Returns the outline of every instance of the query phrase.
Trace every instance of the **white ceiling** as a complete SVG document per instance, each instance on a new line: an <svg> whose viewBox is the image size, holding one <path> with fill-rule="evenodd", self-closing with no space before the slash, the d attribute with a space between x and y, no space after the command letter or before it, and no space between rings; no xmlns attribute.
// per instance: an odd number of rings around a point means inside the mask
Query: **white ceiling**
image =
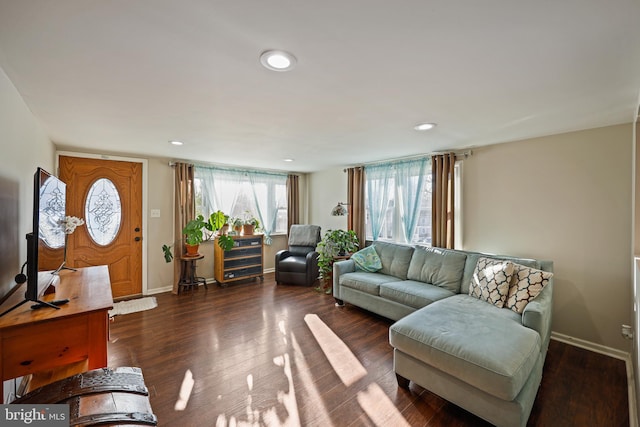
<svg viewBox="0 0 640 427"><path fill-rule="evenodd" d="M500 0L321 0L0 0L0 64L52 140L63 149L106 151L305 172L448 149L468 147L622 123L632 123L637 112L640 83L640 0L550 0L528 1ZM268 71L260 65L259 54L266 49L290 50L299 60L296 69L286 73ZM413 125L425 121L439 123L433 131L414 132ZM168 145L170 139L183 140L182 148Z"/></svg>

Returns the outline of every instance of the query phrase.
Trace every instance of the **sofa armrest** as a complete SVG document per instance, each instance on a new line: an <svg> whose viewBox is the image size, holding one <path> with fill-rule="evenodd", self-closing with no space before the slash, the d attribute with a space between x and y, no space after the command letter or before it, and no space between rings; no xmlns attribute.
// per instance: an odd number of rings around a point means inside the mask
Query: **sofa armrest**
<svg viewBox="0 0 640 427"><path fill-rule="evenodd" d="M333 294L334 298L342 300L341 291L339 283L340 275L355 271L355 262L352 260L344 260L333 263Z"/></svg>
<svg viewBox="0 0 640 427"><path fill-rule="evenodd" d="M522 314L522 324L527 327L535 330L540 334L541 340L542 352L546 353L548 347L551 331L553 292L553 277L549 283L535 299L527 304Z"/></svg>
<svg viewBox="0 0 640 427"><path fill-rule="evenodd" d="M291 253L289 252L290 251L285 249L277 252L275 256L275 261L276 265L281 261L291 256Z"/></svg>

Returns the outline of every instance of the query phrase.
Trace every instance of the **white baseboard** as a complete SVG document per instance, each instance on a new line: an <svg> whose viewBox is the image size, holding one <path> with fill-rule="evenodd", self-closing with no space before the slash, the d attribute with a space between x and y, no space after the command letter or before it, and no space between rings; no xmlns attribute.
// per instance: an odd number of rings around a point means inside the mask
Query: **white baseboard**
<svg viewBox="0 0 640 427"><path fill-rule="evenodd" d="M166 292L170 292L174 289L173 288L172 286L168 286L166 287L150 289L147 289L147 291L145 295L152 295Z"/></svg>
<svg viewBox="0 0 640 427"><path fill-rule="evenodd" d="M555 332L551 332L551 339L558 341L591 351L625 361L625 362L630 361L630 353L584 340Z"/></svg>
<svg viewBox="0 0 640 427"><path fill-rule="evenodd" d="M627 376L628 392L629 420L630 427L638 427L638 412L636 395L635 390L635 374L633 371L633 365L630 353L591 342L555 332L551 332L551 339L611 357L621 360L625 362Z"/></svg>
<svg viewBox="0 0 640 427"><path fill-rule="evenodd" d="M170 292L174 289L173 288L172 286L168 286L160 288L148 289L147 290L144 296L148 295L152 295L166 292ZM207 277L209 278L205 278L207 282L207 284L217 284L216 280L212 277ZM268 268L263 270L263 274L271 273L275 272L275 268Z"/></svg>

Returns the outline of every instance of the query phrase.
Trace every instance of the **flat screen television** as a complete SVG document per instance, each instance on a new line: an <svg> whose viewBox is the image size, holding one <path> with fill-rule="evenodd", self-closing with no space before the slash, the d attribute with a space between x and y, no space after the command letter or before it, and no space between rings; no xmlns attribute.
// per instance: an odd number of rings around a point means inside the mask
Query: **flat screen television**
<svg viewBox="0 0 640 427"><path fill-rule="evenodd" d="M33 230L32 234L33 246L31 253L32 261L27 263L27 287L25 298L33 301L37 300L42 293L54 280L54 275L64 267L65 229L64 223L66 212L66 184L42 168L38 168L34 176Z"/></svg>
<svg viewBox="0 0 640 427"><path fill-rule="evenodd" d="M52 284L57 273L64 267L65 259L65 226L64 222L66 215L66 184L59 179L43 169L38 167L34 175L33 193L32 232L26 235L27 245L26 279L27 285L23 301L6 311L0 314L1 316L29 301L37 302L39 306L50 306L57 309L60 302L52 303L44 302L38 299L48 286ZM17 282L20 276L25 277L21 274L15 277Z"/></svg>

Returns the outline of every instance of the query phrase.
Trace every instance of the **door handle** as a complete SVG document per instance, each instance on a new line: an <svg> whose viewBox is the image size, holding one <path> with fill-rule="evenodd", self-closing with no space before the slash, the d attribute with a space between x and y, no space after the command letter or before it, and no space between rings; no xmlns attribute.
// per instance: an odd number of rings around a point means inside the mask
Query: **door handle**
<svg viewBox="0 0 640 427"><path fill-rule="evenodd" d="M139 237L135 237L134 241L135 239L135 241L139 241L142 239Z"/></svg>
<svg viewBox="0 0 640 427"><path fill-rule="evenodd" d="M138 227L136 227L134 231L136 232L140 232L140 228Z"/></svg>

